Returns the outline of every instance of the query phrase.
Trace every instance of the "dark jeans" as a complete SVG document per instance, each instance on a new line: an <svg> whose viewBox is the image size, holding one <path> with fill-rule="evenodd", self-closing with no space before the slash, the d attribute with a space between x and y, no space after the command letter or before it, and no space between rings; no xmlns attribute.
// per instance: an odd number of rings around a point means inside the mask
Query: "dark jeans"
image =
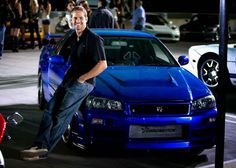
<svg viewBox="0 0 236 168"><path fill-rule="evenodd" d="M38 42L39 49L40 47L41 49L42 45L39 29L39 25L38 20L32 20L34 21L30 21L29 24L30 37L31 43L31 47L33 48L35 47L35 43L34 32L36 33L36 37Z"/></svg>
<svg viewBox="0 0 236 168"><path fill-rule="evenodd" d="M82 84L77 81L76 80L73 84L66 87L60 86L59 87L56 91L54 95L47 105L46 109L44 111L39 130L35 140L34 145L41 146L46 148L50 151L52 150L61 138L71 121L73 117L73 116L80 106L82 102L88 94L92 91L94 87L93 85L86 82Z"/></svg>
<svg viewBox="0 0 236 168"><path fill-rule="evenodd" d="M0 26L0 57L2 55L4 48L4 41L6 28L5 25L1 25L3 26Z"/></svg>

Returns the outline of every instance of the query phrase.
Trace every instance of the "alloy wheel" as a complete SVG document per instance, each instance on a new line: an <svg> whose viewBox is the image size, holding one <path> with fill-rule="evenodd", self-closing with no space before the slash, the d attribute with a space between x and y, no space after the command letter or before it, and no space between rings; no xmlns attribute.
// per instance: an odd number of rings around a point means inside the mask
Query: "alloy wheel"
<svg viewBox="0 0 236 168"><path fill-rule="evenodd" d="M217 60L210 58L212 59L208 59L204 61L203 62L200 67L199 72L199 77L208 87L212 88L216 88L218 85L218 77L219 65L218 61L215 61Z"/></svg>

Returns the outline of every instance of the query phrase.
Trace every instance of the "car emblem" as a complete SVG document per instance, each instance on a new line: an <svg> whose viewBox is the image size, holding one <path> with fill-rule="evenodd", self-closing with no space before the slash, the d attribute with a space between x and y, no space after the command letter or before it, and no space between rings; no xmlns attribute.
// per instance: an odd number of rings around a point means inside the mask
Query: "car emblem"
<svg viewBox="0 0 236 168"><path fill-rule="evenodd" d="M162 113L164 109L162 106L157 106L156 109L157 112Z"/></svg>

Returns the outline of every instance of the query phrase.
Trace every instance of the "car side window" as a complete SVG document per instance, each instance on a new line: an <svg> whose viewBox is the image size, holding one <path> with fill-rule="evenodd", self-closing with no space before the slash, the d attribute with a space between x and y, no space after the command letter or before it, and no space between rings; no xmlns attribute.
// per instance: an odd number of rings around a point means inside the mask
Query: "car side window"
<svg viewBox="0 0 236 168"><path fill-rule="evenodd" d="M173 56L169 56L170 54L167 50L162 48L161 45L157 45L159 44L154 41L156 40L152 40L152 44L155 54L154 60L161 62L164 65L176 65L176 61L171 57Z"/></svg>

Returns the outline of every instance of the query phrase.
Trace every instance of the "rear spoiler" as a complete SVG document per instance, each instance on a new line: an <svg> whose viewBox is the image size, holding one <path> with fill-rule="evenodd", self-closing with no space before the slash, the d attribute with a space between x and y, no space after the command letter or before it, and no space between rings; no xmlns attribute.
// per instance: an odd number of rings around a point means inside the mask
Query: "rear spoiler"
<svg viewBox="0 0 236 168"><path fill-rule="evenodd" d="M43 40L43 42L42 42L44 46L48 45L49 44L55 44L59 39L64 38L62 37L66 34L48 34Z"/></svg>

